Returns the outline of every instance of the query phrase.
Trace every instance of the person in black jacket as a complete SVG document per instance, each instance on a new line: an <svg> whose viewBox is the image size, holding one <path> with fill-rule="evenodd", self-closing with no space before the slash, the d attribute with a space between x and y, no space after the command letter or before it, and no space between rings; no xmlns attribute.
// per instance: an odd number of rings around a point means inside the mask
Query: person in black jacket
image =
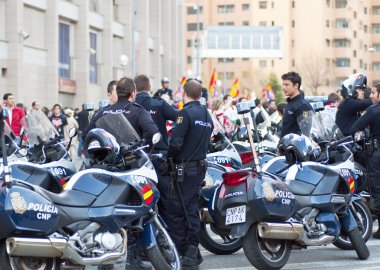
<svg viewBox="0 0 380 270"><path fill-rule="evenodd" d="M170 231L171 236L176 246L178 251L182 256L182 267L195 267L201 264L203 260L198 248L199 242L200 220L199 216L198 201L201 185L206 173L207 163L205 160L213 127L212 119L206 108L200 104L199 100L201 97L201 85L195 80L189 80L184 86L184 108L179 113L176 123L169 145L168 154L168 158L172 158L177 166L177 177L180 193L182 194L184 205L182 205L178 191L170 192L168 199L170 205L167 206L166 221ZM187 209L188 219L186 218L183 207ZM189 222L192 226L187 226ZM183 175L180 179L179 175Z"/></svg>
<svg viewBox="0 0 380 270"><path fill-rule="evenodd" d="M373 104L372 106L368 107L364 115L359 118L352 126L350 129L350 134L354 135L358 131L363 130L369 126L370 132L370 138L372 142L373 149L373 153L368 153L367 160L368 178L370 186L370 191L373 198L377 217L380 221L380 156L380 104L379 105L380 97L380 83L371 88L371 100ZM378 231L373 234L374 238L380 239L380 226Z"/></svg>
<svg viewBox="0 0 380 270"><path fill-rule="evenodd" d="M89 124L83 135L84 138L90 130L96 127L96 121L106 114L110 114L123 113L136 131L139 136L145 140L147 144L152 145L152 138L155 133L158 133L158 129L156 125L152 119L150 115L143 107L138 104L134 102L136 95L136 87L134 82L132 78L124 77L118 81L116 88L118 99L116 103L105 108L94 115Z"/></svg>
<svg viewBox="0 0 380 270"><path fill-rule="evenodd" d="M282 84L284 93L287 98L288 102L285 107L283 116L281 134L281 138L288 134L292 133L297 134L302 134L300 124L303 120L308 118L313 111L312 107L304 98L300 90L301 84L301 78L299 74L295 72L288 72L282 76L283 83ZM308 136L310 134L303 134Z"/></svg>
<svg viewBox="0 0 380 270"><path fill-rule="evenodd" d="M160 97L165 94L169 95L170 99L173 100L173 93L172 89L169 88L169 82L170 82L168 78L164 77L161 81L162 88L157 90L154 95L154 97Z"/></svg>
<svg viewBox="0 0 380 270"><path fill-rule="evenodd" d="M344 99L338 106L335 122L340 130L344 136L349 136L351 127L356 121L360 117L360 113L370 106L372 103L370 99L364 99L364 89L366 88L367 80L366 76L363 74L354 74L344 81L342 85L341 94Z"/></svg>
<svg viewBox="0 0 380 270"><path fill-rule="evenodd" d="M167 121L176 121L178 115L178 111L164 100L158 97L150 97L149 93L151 89L150 79L145 75L141 74L136 76L134 79L137 88L136 103L140 104L148 112L149 112L158 129L162 136L162 140L154 146L154 153L161 153L166 157L168 146L168 136L166 126ZM151 160L154 166L158 177L158 188L160 192L160 198L158 205L160 214L165 220L165 215L166 211L165 208L170 185L170 176L162 174L161 169L166 164L166 160Z"/></svg>

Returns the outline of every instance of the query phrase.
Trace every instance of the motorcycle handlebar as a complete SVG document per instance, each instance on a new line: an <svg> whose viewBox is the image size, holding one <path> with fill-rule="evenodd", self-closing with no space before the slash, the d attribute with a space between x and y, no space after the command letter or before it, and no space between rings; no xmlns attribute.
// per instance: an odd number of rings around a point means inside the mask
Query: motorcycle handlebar
<svg viewBox="0 0 380 270"><path fill-rule="evenodd" d="M340 144L352 141L352 136L348 136L344 138L336 141L331 142L330 146L332 147L335 146L340 145Z"/></svg>

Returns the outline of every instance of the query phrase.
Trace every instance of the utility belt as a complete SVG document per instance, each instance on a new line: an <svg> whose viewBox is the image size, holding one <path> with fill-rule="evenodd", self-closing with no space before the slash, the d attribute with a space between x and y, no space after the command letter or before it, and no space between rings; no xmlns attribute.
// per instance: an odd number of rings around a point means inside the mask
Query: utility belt
<svg viewBox="0 0 380 270"><path fill-rule="evenodd" d="M178 164L176 164L176 177L178 182L183 182L184 180L185 174L187 169L196 168L198 168L200 172L206 172L206 170L208 165L207 160L201 160L197 161L189 161L184 163Z"/></svg>

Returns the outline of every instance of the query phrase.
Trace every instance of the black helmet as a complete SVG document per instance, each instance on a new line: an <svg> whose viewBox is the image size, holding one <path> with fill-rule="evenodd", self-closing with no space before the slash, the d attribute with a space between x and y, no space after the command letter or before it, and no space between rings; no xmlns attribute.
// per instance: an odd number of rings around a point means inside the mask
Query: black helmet
<svg viewBox="0 0 380 270"><path fill-rule="evenodd" d="M290 134L285 135L279 142L277 146L277 154L281 156L285 155L285 152L289 144L293 139L298 138L301 136L297 134L290 133Z"/></svg>
<svg viewBox="0 0 380 270"><path fill-rule="evenodd" d="M83 147L85 150L86 157L91 159L97 163L108 163L112 164L115 160L116 155L119 153L120 147L116 140L114 136L103 129L96 128L91 130L90 130L85 139Z"/></svg>
<svg viewBox="0 0 380 270"><path fill-rule="evenodd" d="M286 160L288 164L295 164L300 162L311 161L315 161L318 156L318 150L309 138L303 135L300 136L290 141L288 147L286 148L285 155Z"/></svg>
<svg viewBox="0 0 380 270"><path fill-rule="evenodd" d="M341 94L344 98L349 98L347 97L356 98L358 94L356 90L357 88L362 89L364 90L367 86L367 78L364 74L360 73L356 74L354 74L349 76L349 78L344 81L342 85Z"/></svg>

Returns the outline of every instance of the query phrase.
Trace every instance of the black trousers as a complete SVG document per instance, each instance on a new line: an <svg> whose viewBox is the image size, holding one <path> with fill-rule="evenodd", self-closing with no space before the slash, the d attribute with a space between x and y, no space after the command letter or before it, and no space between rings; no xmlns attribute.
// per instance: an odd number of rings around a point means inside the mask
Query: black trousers
<svg viewBox="0 0 380 270"><path fill-rule="evenodd" d="M165 183L164 186L170 190L167 194L166 201L163 202L165 210L164 219L169 229L169 232L177 248L178 252L182 255L188 245L199 246L199 240L200 222L198 201L202 182L205 176L205 170L202 168L194 167L192 168L186 168L185 173L184 182L179 183L180 189L191 227L190 229L179 197L176 188L172 187L170 182L168 186Z"/></svg>
<svg viewBox="0 0 380 270"><path fill-rule="evenodd" d="M380 217L380 149L375 151L374 151L373 155L369 157L368 158L368 175L371 194L373 198L377 216Z"/></svg>
<svg viewBox="0 0 380 270"><path fill-rule="evenodd" d="M158 183L157 187L160 193L160 198L157 205L158 206L158 210L160 215L164 220L166 223L166 217L165 219L166 212L166 208L165 206L167 205L168 195L170 191L170 176L166 175L162 175L160 167L162 162L167 162L163 160L152 160L153 165L157 174L158 179Z"/></svg>

